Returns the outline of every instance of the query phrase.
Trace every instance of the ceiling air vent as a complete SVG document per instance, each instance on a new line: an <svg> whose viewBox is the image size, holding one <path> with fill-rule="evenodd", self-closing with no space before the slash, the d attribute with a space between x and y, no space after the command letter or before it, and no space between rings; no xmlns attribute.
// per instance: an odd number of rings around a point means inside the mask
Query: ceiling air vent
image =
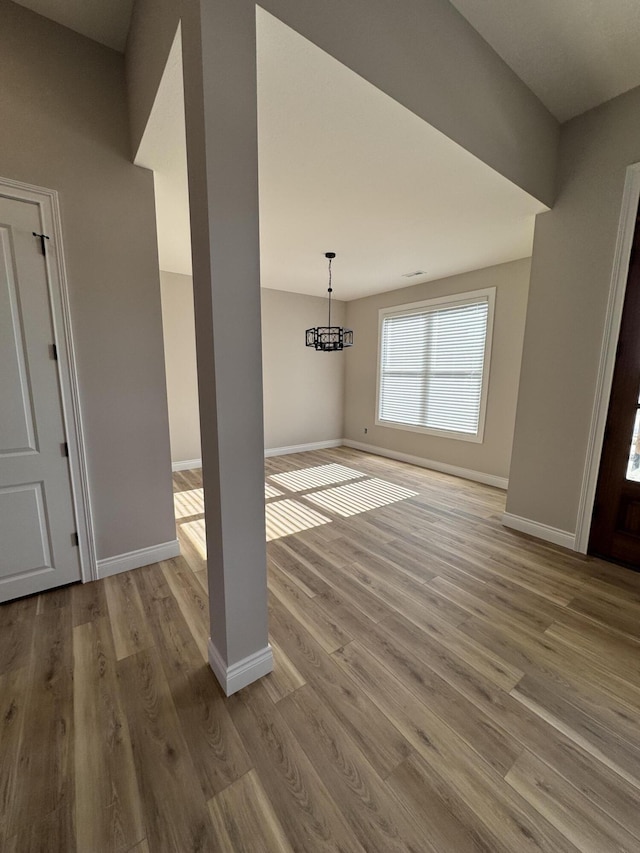
<svg viewBox="0 0 640 853"><path fill-rule="evenodd" d="M413 277L422 276L427 274L426 271L418 270L415 271L406 273L401 276L404 277L409 278Z"/></svg>

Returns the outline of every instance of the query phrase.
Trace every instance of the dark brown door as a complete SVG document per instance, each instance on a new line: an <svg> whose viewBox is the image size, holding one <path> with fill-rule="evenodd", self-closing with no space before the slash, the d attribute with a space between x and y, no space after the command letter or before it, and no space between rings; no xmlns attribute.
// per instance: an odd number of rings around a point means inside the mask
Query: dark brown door
<svg viewBox="0 0 640 853"><path fill-rule="evenodd" d="M605 558L624 563L640 570L640 215L637 215L628 279L606 428L590 537L589 552Z"/></svg>

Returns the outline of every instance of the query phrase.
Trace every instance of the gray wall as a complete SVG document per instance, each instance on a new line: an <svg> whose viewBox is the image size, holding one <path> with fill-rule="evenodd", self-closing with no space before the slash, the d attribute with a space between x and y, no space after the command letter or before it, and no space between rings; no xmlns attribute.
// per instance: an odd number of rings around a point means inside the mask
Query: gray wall
<svg viewBox="0 0 640 853"><path fill-rule="evenodd" d="M161 285L165 364L172 463L201 459L200 432L194 318L193 283L191 276L162 271L160 275Z"/></svg>
<svg viewBox="0 0 640 853"><path fill-rule="evenodd" d="M500 477L509 477L510 461L528 290L530 261L526 259L381 294L347 303L347 324L353 328L355 345L346 358L345 437L374 446ZM375 418L378 345L378 309L494 286L497 288L487 410L483 443L475 443L375 425Z"/></svg>
<svg viewBox="0 0 640 853"><path fill-rule="evenodd" d="M171 497L170 467L152 175L129 163L128 126L125 103L124 62L120 55L6 0L0 4L0 175L53 189L60 193L73 325L98 559L105 558L175 539Z"/></svg>
<svg viewBox="0 0 640 853"><path fill-rule="evenodd" d="M262 0L261 6L421 117L483 161L546 204L553 203L558 134L558 124L541 103L447 0L322 0ZM127 67L133 150L137 151L151 109L180 15L192 16L195 0L136 0L127 51Z"/></svg>
<svg viewBox="0 0 640 853"><path fill-rule="evenodd" d="M343 438L344 360L352 353L318 353L304 346L304 330L326 321L327 301L323 298L265 289L261 291L265 449ZM172 462L178 462L200 458L200 442L192 280L190 276L161 272L164 339ZM332 315L338 323L344 323L345 304L336 300L333 304Z"/></svg>
<svg viewBox="0 0 640 853"><path fill-rule="evenodd" d="M132 160L134 159L145 131L176 32L182 14L189 10L193 16L197 14L193 0L134 0L125 56Z"/></svg>
<svg viewBox="0 0 640 853"><path fill-rule="evenodd" d="M558 200L553 210L538 217L535 234L531 280L507 511L568 532L575 531L586 453L625 176L626 166L640 160L640 88L635 89L567 123L562 129Z"/></svg>
<svg viewBox="0 0 640 853"><path fill-rule="evenodd" d="M273 448L343 438L344 363L353 352L333 353L318 352L304 345L304 332L308 328L326 323L328 301L324 298L262 289L262 320L265 448ZM332 322L344 324L345 304L335 300L332 304Z"/></svg>
<svg viewBox="0 0 640 853"><path fill-rule="evenodd" d="M335 302L335 321L353 326L357 345L343 353L320 354L303 346L303 330L323 321L327 307L326 299L266 289L261 291L265 448L272 448L345 438L500 477L508 477L525 319L530 263L527 259L346 303ZM497 288L489 396L484 442L479 444L375 426L378 308L493 286ZM198 419L192 282L190 276L161 272L167 382L173 462L177 462L200 457L200 436Z"/></svg>

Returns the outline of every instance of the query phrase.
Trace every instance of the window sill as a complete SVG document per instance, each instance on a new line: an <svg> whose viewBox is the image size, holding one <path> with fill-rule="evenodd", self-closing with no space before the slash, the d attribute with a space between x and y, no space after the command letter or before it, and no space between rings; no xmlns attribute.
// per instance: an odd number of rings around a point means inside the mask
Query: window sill
<svg viewBox="0 0 640 853"><path fill-rule="evenodd" d="M424 427L377 419L375 419L375 425L381 427L406 431L419 433L436 437L456 440L479 444L483 443L483 432L473 434L450 431L432 429Z"/></svg>

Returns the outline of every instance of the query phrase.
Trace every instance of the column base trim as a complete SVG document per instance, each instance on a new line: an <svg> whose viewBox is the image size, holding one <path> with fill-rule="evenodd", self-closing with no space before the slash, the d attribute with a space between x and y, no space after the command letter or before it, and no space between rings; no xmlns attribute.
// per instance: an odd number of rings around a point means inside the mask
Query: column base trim
<svg viewBox="0 0 640 853"><path fill-rule="evenodd" d="M209 637L208 646L208 657L210 666L226 695L229 696L267 674L273 670L273 654L270 644L230 666L226 664Z"/></svg>

